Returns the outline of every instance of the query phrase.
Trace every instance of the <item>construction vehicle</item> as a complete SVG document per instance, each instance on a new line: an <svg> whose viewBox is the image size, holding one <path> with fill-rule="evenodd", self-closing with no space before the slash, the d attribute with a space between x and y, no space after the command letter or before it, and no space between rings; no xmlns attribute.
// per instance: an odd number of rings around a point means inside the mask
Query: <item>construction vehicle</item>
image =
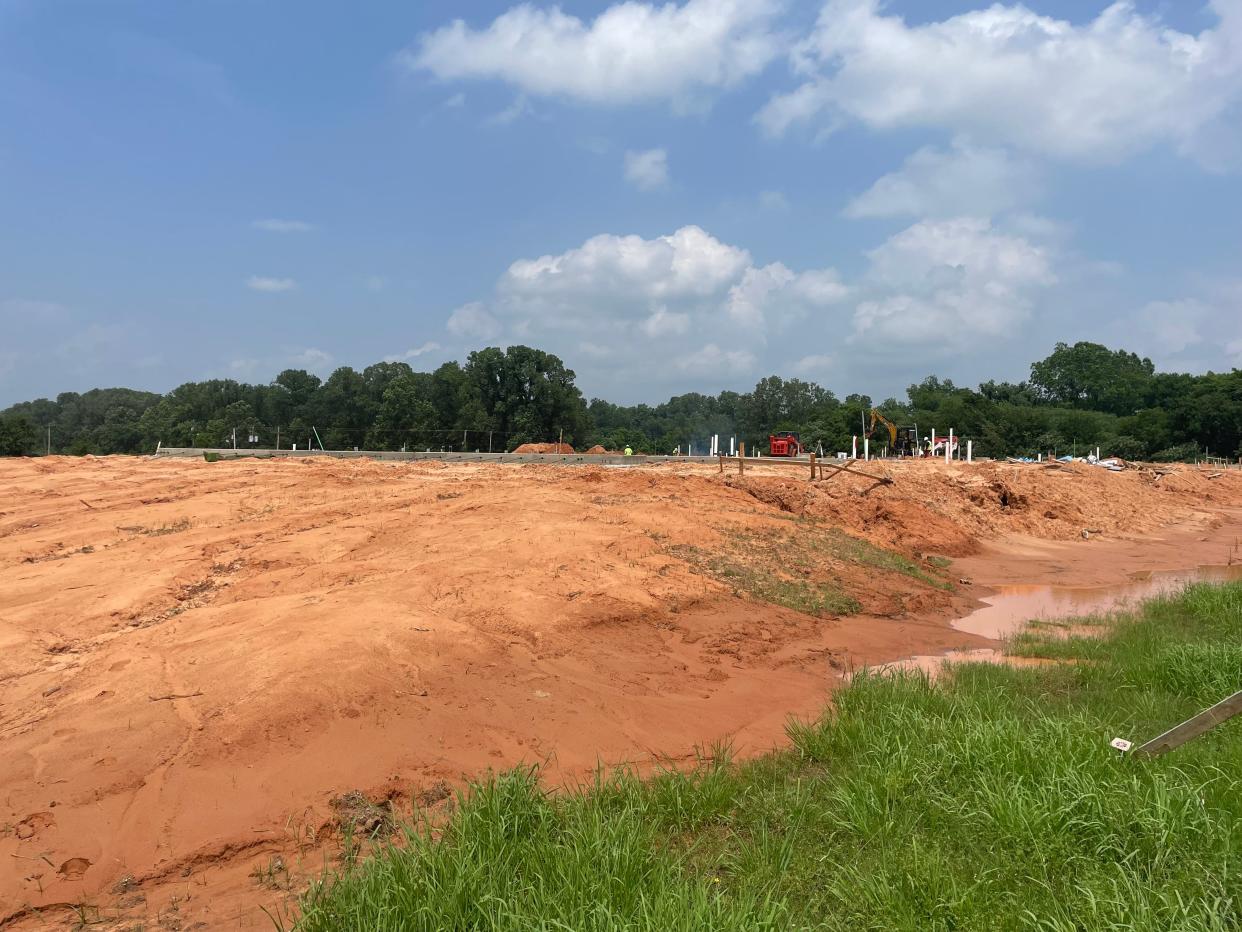
<svg viewBox="0 0 1242 932"><path fill-rule="evenodd" d="M795 432L784 431L772 433L769 437L769 454L774 457L797 457L802 455L803 451L799 434Z"/></svg>
<svg viewBox="0 0 1242 932"><path fill-rule="evenodd" d="M889 437L889 454L897 456L919 456L920 448L917 427L899 427L888 419L877 409L872 408L870 412L870 422L867 433L868 438L875 433L878 424L884 424Z"/></svg>

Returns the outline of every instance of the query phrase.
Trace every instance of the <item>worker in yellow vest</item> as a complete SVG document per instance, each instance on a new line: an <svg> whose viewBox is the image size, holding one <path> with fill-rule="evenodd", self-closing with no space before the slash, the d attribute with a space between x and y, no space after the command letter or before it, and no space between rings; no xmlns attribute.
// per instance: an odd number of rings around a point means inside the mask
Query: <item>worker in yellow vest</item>
<svg viewBox="0 0 1242 932"><path fill-rule="evenodd" d="M624 450L624 455L629 456L633 455L633 451L631 447L627 444Z"/></svg>

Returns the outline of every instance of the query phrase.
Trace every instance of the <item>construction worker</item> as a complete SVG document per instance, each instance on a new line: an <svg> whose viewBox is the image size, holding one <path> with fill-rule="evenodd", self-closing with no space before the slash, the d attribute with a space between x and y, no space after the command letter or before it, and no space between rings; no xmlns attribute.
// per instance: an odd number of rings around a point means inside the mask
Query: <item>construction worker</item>
<svg viewBox="0 0 1242 932"><path fill-rule="evenodd" d="M624 450L624 455L629 456L633 455L633 451L630 445L627 444Z"/></svg>

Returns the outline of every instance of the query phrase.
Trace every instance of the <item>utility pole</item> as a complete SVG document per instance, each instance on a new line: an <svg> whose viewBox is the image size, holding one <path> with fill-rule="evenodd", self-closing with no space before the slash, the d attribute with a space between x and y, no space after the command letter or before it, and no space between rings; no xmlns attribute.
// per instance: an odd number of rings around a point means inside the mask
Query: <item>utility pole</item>
<svg viewBox="0 0 1242 932"><path fill-rule="evenodd" d="M46 455L51 456L51 430L50 425L47 428L47 436Z"/></svg>
<svg viewBox="0 0 1242 932"><path fill-rule="evenodd" d="M488 450L489 454L493 452L492 438L493 432L492 430L489 430L488 435Z"/></svg>
<svg viewBox="0 0 1242 932"><path fill-rule="evenodd" d="M466 452L467 446L467 430L463 429L463 438L462 453Z"/></svg>
<svg viewBox="0 0 1242 932"><path fill-rule="evenodd" d="M280 425L278 425L276 435L276 449L279 450L280 448L280 429L281 431Z"/></svg>

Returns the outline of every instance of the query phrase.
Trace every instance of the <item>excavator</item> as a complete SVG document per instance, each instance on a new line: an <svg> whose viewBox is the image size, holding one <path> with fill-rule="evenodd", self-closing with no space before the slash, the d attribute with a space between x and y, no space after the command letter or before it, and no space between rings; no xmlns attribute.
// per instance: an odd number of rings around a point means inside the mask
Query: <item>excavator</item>
<svg viewBox="0 0 1242 932"><path fill-rule="evenodd" d="M899 427L888 419L877 409L872 408L870 412L870 422L867 433L868 438L875 433L878 424L884 424L890 440L889 449L891 454L897 456L919 456L920 448L917 427Z"/></svg>

